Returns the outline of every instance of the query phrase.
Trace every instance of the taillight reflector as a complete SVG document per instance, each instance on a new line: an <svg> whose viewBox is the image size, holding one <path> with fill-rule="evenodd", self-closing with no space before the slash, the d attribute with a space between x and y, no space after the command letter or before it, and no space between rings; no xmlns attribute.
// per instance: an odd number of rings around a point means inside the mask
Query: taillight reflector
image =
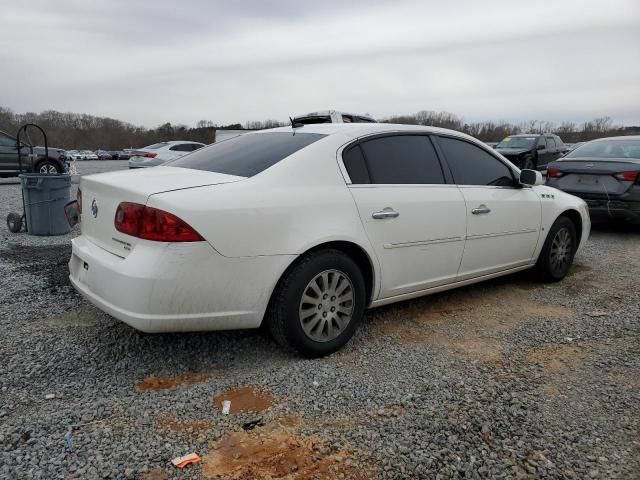
<svg viewBox="0 0 640 480"><path fill-rule="evenodd" d="M620 180L627 181L631 181L633 182L637 180L639 175L639 172L635 171L625 171L627 172L622 172L615 175L616 178Z"/></svg>
<svg viewBox="0 0 640 480"><path fill-rule="evenodd" d="M553 177L555 178L560 177L565 174L562 172L557 168L552 167L547 169L547 177Z"/></svg>
<svg viewBox="0 0 640 480"><path fill-rule="evenodd" d="M144 156L146 158L154 158L159 154L155 153L144 153L143 157Z"/></svg>
<svg viewBox="0 0 640 480"><path fill-rule="evenodd" d="M142 239L164 242L186 242L205 241L191 226L176 216L162 210L134 203L124 202L119 204L115 215L114 224L117 231Z"/></svg>

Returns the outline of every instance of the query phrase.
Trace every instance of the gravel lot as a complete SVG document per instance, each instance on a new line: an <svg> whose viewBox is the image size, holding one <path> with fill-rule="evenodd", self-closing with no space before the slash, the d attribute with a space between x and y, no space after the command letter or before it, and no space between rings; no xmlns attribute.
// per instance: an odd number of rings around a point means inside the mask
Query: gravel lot
<svg viewBox="0 0 640 480"><path fill-rule="evenodd" d="M100 312L74 293L67 280L70 235L49 239L9 234L3 225L0 234L0 478L86 479L101 478L183 479L206 478L292 478L296 479L375 478L640 478L640 229L605 227L597 229L566 280L557 285L540 285L524 274L374 310L346 349L326 359L304 360L284 353L261 331L159 335L141 334ZM0 216L21 208L18 185L0 185ZM196 451L205 461L179 470L170 465L170 459ZM125 166L125 162L82 162L80 173ZM224 399L232 399L231 415L222 415L219 408Z"/></svg>

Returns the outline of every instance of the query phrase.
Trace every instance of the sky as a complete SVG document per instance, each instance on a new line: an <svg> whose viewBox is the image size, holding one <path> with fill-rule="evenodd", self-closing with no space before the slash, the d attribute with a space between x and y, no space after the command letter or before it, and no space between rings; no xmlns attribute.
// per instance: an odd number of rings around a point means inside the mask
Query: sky
<svg viewBox="0 0 640 480"><path fill-rule="evenodd" d="M170 0L0 0L0 104L17 112L56 110L106 116L153 128L164 122L193 124L202 119L224 124L269 119L286 120L289 116L324 109L368 113L377 118L426 110L449 111L469 121L498 120L512 121L537 120L580 122L607 115L618 125L640 125L640 0L481 0L336 0Z"/></svg>

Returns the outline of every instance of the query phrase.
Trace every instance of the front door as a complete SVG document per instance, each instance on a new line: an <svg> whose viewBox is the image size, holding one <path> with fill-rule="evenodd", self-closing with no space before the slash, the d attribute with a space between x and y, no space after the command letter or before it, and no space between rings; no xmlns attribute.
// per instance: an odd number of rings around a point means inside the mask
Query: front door
<svg viewBox="0 0 640 480"><path fill-rule="evenodd" d="M454 185L446 183L443 170L429 137L425 135L385 135L366 140L344 152L343 160L351 181L350 188L366 232L378 258L381 270L381 288L377 298L381 299L423 290L455 281L463 252L466 227L465 203L460 190Z"/></svg>
<svg viewBox="0 0 640 480"><path fill-rule="evenodd" d="M513 170L487 150L464 140L441 136L437 140L465 200L467 224L465 248L457 280L463 280L509 269L531 263L540 233L541 215L541 205L537 194L529 187L522 187L517 184Z"/></svg>
<svg viewBox="0 0 640 480"><path fill-rule="evenodd" d="M0 172L7 173L12 173L17 171L17 144L15 139L5 134L0 133Z"/></svg>

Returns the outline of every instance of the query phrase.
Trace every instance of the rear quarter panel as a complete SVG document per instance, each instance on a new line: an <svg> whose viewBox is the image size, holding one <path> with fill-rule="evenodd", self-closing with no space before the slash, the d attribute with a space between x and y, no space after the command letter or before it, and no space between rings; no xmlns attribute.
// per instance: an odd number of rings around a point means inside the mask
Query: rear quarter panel
<svg viewBox="0 0 640 480"><path fill-rule="evenodd" d="M338 167L336 153L339 147L348 140L339 135L332 135L303 149L255 176L235 183L181 190L153 195L149 198L148 205L175 213L192 226L222 255L232 257L271 255L298 255L322 243L339 240L353 242L360 246L374 259L356 207Z"/></svg>

